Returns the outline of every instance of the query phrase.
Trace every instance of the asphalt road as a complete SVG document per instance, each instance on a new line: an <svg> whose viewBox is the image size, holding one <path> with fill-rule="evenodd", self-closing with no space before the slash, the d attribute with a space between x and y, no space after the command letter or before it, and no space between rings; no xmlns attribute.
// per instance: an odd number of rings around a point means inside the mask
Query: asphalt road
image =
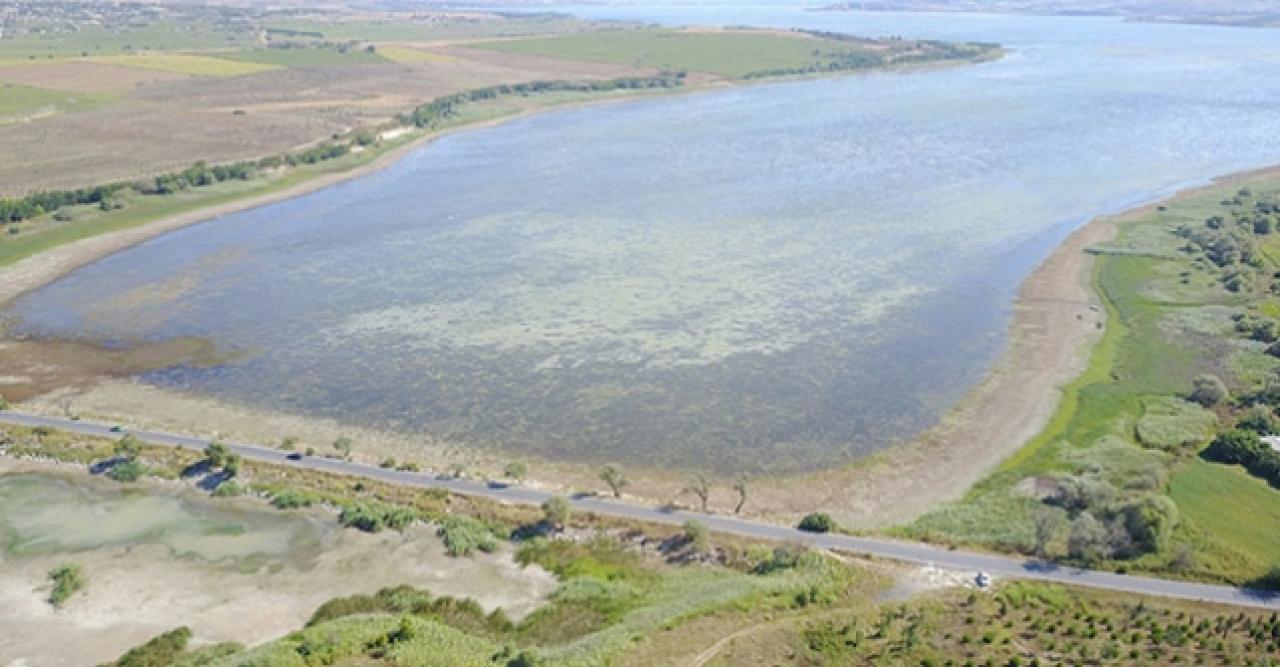
<svg viewBox="0 0 1280 667"><path fill-rule="evenodd" d="M692 518L704 523L714 531L767 540L800 544L974 573L985 572L996 578L1004 577L1041 580L1129 593L1255 607L1280 609L1280 593L1276 593L1064 567L1024 559L953 550L918 543L833 534L814 534L783 526L733 517L641 506L595 496L571 497L570 501L576 509L616 517L679 525ZM391 470L339 460L316 457L288 458L289 453L263 446L221 441L244 459L366 478L407 486L444 489L461 494L480 496L503 502L540 504L553 494L524 487L453 478L435 473L415 473ZM92 436L121 437L107 425L83 421L29 415L0 410L0 421L32 427L41 426ZM125 429L147 443L203 451L209 440L160 432Z"/></svg>

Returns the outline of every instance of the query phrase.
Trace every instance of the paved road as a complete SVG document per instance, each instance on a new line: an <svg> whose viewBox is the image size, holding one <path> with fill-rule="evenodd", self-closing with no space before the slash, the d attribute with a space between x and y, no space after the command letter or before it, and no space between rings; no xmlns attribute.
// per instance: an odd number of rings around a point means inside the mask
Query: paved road
<svg viewBox="0 0 1280 667"><path fill-rule="evenodd" d="M1017 558L958 551L917 543L842 535L807 533L788 527L738 518L684 511L670 511L591 496L571 498L574 508L610 516L677 525L694 518L716 531L767 540L788 542L970 572L984 571L994 576L1041 580L1138 594L1206 601L1226 604L1280 609L1280 594L1234 588L1055 566ZM550 493L517 486L504 486L431 474L390 470L334 459L309 457L291 461L286 452L263 446L221 441L245 459L373 479L395 484L425 488L442 488L456 493L485 497L504 502L538 504L550 497ZM28 426L44 426L91 436L121 437L104 424L30 415L0 410L0 421ZM202 451L209 440L160 432L126 430L147 443Z"/></svg>

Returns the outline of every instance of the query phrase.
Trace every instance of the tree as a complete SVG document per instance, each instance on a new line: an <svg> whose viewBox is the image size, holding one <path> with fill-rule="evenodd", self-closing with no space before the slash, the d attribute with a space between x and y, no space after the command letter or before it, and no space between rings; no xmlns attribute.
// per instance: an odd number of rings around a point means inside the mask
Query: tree
<svg viewBox="0 0 1280 667"><path fill-rule="evenodd" d="M733 511L735 515L739 514L745 504L747 497L747 484L745 478L740 478L733 484L733 490L738 493L739 497L738 501Z"/></svg>
<svg viewBox="0 0 1280 667"><path fill-rule="evenodd" d="M544 520L548 525L558 528L568 523L572 513L572 509L571 505L567 499L561 496L553 496L542 503L541 507L544 513Z"/></svg>
<svg viewBox="0 0 1280 667"><path fill-rule="evenodd" d="M1084 511L1072 523L1068 543L1068 552L1071 557L1087 561L1092 561L1099 557L1106 542L1107 532L1104 526L1090 512Z"/></svg>
<svg viewBox="0 0 1280 667"><path fill-rule="evenodd" d="M515 480L516 483L521 483L527 475L527 465L521 462L509 462L504 469L504 475L509 478Z"/></svg>
<svg viewBox="0 0 1280 667"><path fill-rule="evenodd" d="M1174 501L1167 496L1160 495L1148 497L1142 500L1126 505L1121 511L1125 527L1137 548L1142 552L1153 553L1161 551L1167 544L1178 518L1178 511Z"/></svg>
<svg viewBox="0 0 1280 667"><path fill-rule="evenodd" d="M228 478L233 478L239 475L242 461L239 455L232 454L227 458L223 467L223 473Z"/></svg>
<svg viewBox="0 0 1280 667"><path fill-rule="evenodd" d="M140 455L142 444L138 438L132 434L125 434L114 446L113 451L116 456L126 459L128 461L133 461Z"/></svg>
<svg viewBox="0 0 1280 667"><path fill-rule="evenodd" d="M295 449L300 440L297 436L288 436L283 438L280 447L280 449L287 451L291 451Z"/></svg>
<svg viewBox="0 0 1280 667"><path fill-rule="evenodd" d="M115 465L106 473L107 476L116 481L123 483L129 483L137 481L146 471L143 465L135 460L125 462Z"/></svg>
<svg viewBox="0 0 1280 667"><path fill-rule="evenodd" d="M825 533L830 531L834 528L835 524L834 520L828 514L822 513L811 513L802 518L798 525L798 529L806 532Z"/></svg>
<svg viewBox="0 0 1280 667"><path fill-rule="evenodd" d="M221 443L213 442L206 446L204 452L205 458L211 468L222 468L231 454L227 446Z"/></svg>
<svg viewBox="0 0 1280 667"><path fill-rule="evenodd" d="M708 504L710 489L710 485L706 477L700 474L694 474L690 479L690 483L683 489L699 497L701 510L705 514L708 510Z"/></svg>
<svg viewBox="0 0 1280 667"><path fill-rule="evenodd" d="M1221 379L1214 375L1204 374L1193 379L1193 388L1188 397L1191 401L1198 403L1207 408L1215 407L1224 401L1229 395L1227 388Z"/></svg>
<svg viewBox="0 0 1280 667"><path fill-rule="evenodd" d="M350 438L343 436L336 439L333 444L333 448L345 459L349 459L352 451L353 442Z"/></svg>
<svg viewBox="0 0 1280 667"><path fill-rule="evenodd" d="M685 539L695 552L701 553L705 553L709 550L710 544L708 527L700 521L694 520L688 520L683 525L683 530Z"/></svg>
<svg viewBox="0 0 1280 667"><path fill-rule="evenodd" d="M621 498L622 490L629 485L629 481L620 467L614 464L607 464L601 470L600 475L600 479L608 485L612 492L615 498Z"/></svg>
<svg viewBox="0 0 1280 667"><path fill-rule="evenodd" d="M1035 545L1034 549L1036 557L1043 559L1047 558L1049 545L1061 530L1063 520L1060 514L1044 507L1034 515L1035 531Z"/></svg>

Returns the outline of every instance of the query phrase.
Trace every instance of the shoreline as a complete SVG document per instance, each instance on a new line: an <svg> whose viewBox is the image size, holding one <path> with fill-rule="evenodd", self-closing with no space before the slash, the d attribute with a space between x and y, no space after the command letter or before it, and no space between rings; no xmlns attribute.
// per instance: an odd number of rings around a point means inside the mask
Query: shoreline
<svg viewBox="0 0 1280 667"><path fill-rule="evenodd" d="M1030 445L1060 410L1064 387L1083 372L1105 325L1106 313L1093 282L1094 257L1086 250L1112 236L1116 223L1167 202L1217 186L1280 172L1280 166L1267 166L1219 176L1115 213L1096 216L1071 232L1022 282L1011 305L1005 348L980 379L926 431L851 464L814 472L752 478L746 515L786 520L820 508L854 529L875 528L907 522L940 503L958 498L976 483ZM422 434L394 433L356 427L333 420L264 412L205 397L152 387L133 380L103 377L89 389L67 386L33 399L24 406L40 413L59 415L74 401L77 411L149 427L266 442L294 434L321 446L341 435L354 434L363 447L357 454L372 458L389 455L419 460L439 469L460 461L476 472L496 473L506 459L503 453L458 446ZM416 150L452 133L489 127L548 111L624 102L648 97L697 93L737 87L720 81L678 89L554 104L426 133L346 171L320 175L276 192L269 192L74 241L0 268L0 306L85 265L165 233L234 213L297 197L385 169ZM635 466L629 495L650 502L694 504L683 492L690 471L654 470ZM535 483L568 491L597 488L596 466L562 461L524 459L533 464ZM712 491L712 508L733 508L738 497L723 477Z"/></svg>

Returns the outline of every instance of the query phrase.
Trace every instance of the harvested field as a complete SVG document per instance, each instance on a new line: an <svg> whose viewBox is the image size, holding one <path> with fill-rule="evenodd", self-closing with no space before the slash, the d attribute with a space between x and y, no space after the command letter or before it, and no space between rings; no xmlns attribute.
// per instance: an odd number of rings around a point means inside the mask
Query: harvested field
<svg viewBox="0 0 1280 667"><path fill-rule="evenodd" d="M22 160L0 163L0 197L39 189L68 188L139 177L185 167L198 160L214 162L253 158L288 150L352 128L380 123L434 97L474 87L549 78L607 78L638 73L629 66L572 62L543 57L503 54L450 47L435 51L443 57L423 63L387 63L336 67L275 69L250 75L218 78L160 75L158 81L139 84L127 99L112 105L16 127L0 127L0 154L23 156ZM54 65L39 65L13 69L32 71ZM146 58L123 57L122 61L140 61Z"/></svg>
<svg viewBox="0 0 1280 667"><path fill-rule="evenodd" d="M82 60L60 60L60 61L0 66L0 82L28 85L63 91L85 93L128 91L144 85L185 79L185 75L151 69L146 69Z"/></svg>

